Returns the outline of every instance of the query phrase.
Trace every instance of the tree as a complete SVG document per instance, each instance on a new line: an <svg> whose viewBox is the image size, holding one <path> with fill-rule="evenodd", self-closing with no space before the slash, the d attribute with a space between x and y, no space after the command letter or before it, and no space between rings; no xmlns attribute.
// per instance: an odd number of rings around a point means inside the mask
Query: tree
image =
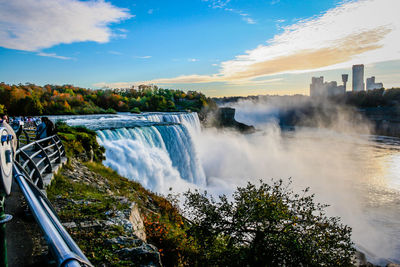
<svg viewBox="0 0 400 267"><path fill-rule="evenodd" d="M231 202L225 195L219 197L219 201L216 201L205 192L200 194L198 191L185 193L186 199L184 204L187 216L192 222L187 233L195 238L200 248L201 254L199 260L203 263L214 266L350 266L354 252L353 244L351 240L351 228L340 223L339 217L326 217L324 210L327 206L314 202L314 195L308 194L308 189L304 190L301 196L289 189L290 182L286 185L281 180L270 185L262 182L259 187L249 183L246 187L236 189Z"/></svg>
<svg viewBox="0 0 400 267"><path fill-rule="evenodd" d="M4 105L0 104L0 114L6 113L6 109Z"/></svg>

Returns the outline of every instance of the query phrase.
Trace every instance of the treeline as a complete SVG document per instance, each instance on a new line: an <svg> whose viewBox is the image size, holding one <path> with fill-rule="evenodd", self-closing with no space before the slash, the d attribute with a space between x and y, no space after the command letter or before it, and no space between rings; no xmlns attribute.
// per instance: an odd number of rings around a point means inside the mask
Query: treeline
<svg viewBox="0 0 400 267"><path fill-rule="evenodd" d="M361 108L376 107L385 107L390 106L392 107L400 105L400 88L385 89L378 89L356 92L347 92L346 94L332 97L331 99L337 102Z"/></svg>
<svg viewBox="0 0 400 267"><path fill-rule="evenodd" d="M185 92L180 90L164 89L153 86L141 85L136 89L105 89L95 90L82 88L71 85L52 85L38 86L30 83L14 85L0 83L0 112L8 112L11 116L43 115L80 114L94 114L124 112L133 112L138 113L142 111L180 111L187 110L200 112L199 111L216 108L215 102L201 93L194 91Z"/></svg>

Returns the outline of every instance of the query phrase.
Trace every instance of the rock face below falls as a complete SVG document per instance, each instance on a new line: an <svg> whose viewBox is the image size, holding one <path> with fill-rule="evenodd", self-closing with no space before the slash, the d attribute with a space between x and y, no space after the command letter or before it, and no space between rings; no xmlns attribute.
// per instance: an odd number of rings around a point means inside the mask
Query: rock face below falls
<svg viewBox="0 0 400 267"><path fill-rule="evenodd" d="M255 130L254 126L250 126L235 120L235 110L234 108L226 107L222 107L224 108L219 108L216 114L216 126L219 127L223 128L227 127L229 128L233 128L243 133L251 133L255 132Z"/></svg>
<svg viewBox="0 0 400 267"><path fill-rule="evenodd" d="M158 248L148 243L143 218L146 212L157 212L151 210L151 195L146 195L145 190L137 186L133 188L134 184L116 174L102 165L88 162L84 163L75 159L71 159L68 165L62 169L48 189L47 192L65 227L95 266L106 266L113 265L119 262L123 265L146 266L162 266L160 255Z"/></svg>

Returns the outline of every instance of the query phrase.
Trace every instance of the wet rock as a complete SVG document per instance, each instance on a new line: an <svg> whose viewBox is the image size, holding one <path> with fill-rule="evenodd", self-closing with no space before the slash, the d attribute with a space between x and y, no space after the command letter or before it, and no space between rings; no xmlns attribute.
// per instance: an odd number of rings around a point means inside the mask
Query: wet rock
<svg viewBox="0 0 400 267"><path fill-rule="evenodd" d="M132 224L133 232L137 237L144 241L146 241L146 237L145 228L141 213L139 211L138 207L136 203L132 203L131 206L131 210L129 218L129 220Z"/></svg>
<svg viewBox="0 0 400 267"><path fill-rule="evenodd" d="M128 248L137 247L141 246L145 243L142 240L134 238L135 237L120 236L118 237L117 237L107 240L107 243L121 245Z"/></svg>
<svg viewBox="0 0 400 267"><path fill-rule="evenodd" d="M116 251L116 253L118 253L120 259L139 263L141 264L138 266L156 266L154 267L162 266L161 262L160 255L156 247L150 244L143 243L141 246L133 248L124 248L120 250Z"/></svg>
<svg viewBox="0 0 400 267"><path fill-rule="evenodd" d="M243 123L241 123L235 120L235 108L225 107L223 108L219 108L216 114L216 126L219 127L226 127L233 128L243 133L253 133L256 131L255 130L254 126L250 126Z"/></svg>
<svg viewBox="0 0 400 267"><path fill-rule="evenodd" d="M353 266L360 267L380 267L377 265L375 265L367 261L366 255L362 252L357 250L355 253L354 258L353 260L354 264Z"/></svg>

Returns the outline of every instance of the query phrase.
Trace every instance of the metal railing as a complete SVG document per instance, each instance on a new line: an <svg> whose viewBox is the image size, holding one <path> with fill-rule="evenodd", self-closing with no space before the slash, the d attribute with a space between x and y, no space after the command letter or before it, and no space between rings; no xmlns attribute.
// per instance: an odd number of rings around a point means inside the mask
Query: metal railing
<svg viewBox="0 0 400 267"><path fill-rule="evenodd" d="M45 184L44 179L47 174L52 174L54 167L62 163L62 159L66 157L65 149L60 139L57 135L54 135L49 137L31 142L19 148L16 152L16 160L15 162L22 172L37 186L41 189L43 189Z"/></svg>
<svg viewBox="0 0 400 267"><path fill-rule="evenodd" d="M14 177L22 192L33 215L44 235L46 241L49 246L50 252L54 258L58 266L63 267L93 266L92 265L62 225L53 207L46 197L40 190L24 173L17 164L14 164L13 169L14 173Z"/></svg>
<svg viewBox="0 0 400 267"><path fill-rule="evenodd" d="M42 191L45 186L45 179L46 175L52 176L56 167L60 166L66 157L65 149L59 137L55 135L39 140L35 140L35 129L23 129L18 137L19 147L16 152L13 168L13 172L14 178L21 190L32 213L42 232L49 247L49 250L56 262L58 266L66 266L70 267L83 266L92 266L81 250L62 225L52 205Z"/></svg>
<svg viewBox="0 0 400 267"><path fill-rule="evenodd" d="M18 137L18 147L20 147L28 144L34 141L35 141L36 135L36 129L34 128L23 128L19 134Z"/></svg>

